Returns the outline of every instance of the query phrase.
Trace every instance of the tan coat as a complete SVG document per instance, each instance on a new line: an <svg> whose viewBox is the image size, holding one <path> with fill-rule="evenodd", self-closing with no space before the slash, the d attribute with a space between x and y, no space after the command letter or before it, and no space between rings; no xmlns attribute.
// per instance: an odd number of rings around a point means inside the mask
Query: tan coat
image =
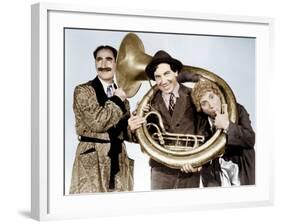
<svg viewBox="0 0 281 224"><path fill-rule="evenodd" d="M110 191L129 191L133 190L133 169L134 161L128 158L124 143L122 141L121 151L118 155L119 161L119 172L115 175L114 182L115 184L114 189L109 189L109 184L111 165L111 160L109 156L109 151L115 149L113 146L111 150L111 143L81 142L78 145L73 166L70 194L79 193L107 192ZM120 120L126 121L129 114L129 105L128 101L123 102L116 96L109 100L107 98L100 82L97 78L92 81L80 85L75 88L74 95L74 101L73 106L76 122L76 132L78 136L83 136L106 140L110 140L109 129L118 126ZM127 130L127 124L119 130L117 138L121 140L121 141L129 137Z"/></svg>

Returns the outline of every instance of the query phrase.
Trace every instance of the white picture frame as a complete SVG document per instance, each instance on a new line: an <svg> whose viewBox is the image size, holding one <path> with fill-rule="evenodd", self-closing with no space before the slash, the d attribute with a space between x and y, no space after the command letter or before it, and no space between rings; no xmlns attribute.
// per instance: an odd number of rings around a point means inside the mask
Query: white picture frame
<svg viewBox="0 0 281 224"><path fill-rule="evenodd" d="M128 12L124 9L99 9L74 5L65 5L45 3L32 4L32 172L32 184L31 213L33 218L41 220L68 218L94 217L146 213L173 211L184 211L192 209L203 209L233 207L243 207L265 205L270 205L273 201L273 157L273 143L264 140L270 135L266 130L269 125L269 113L270 103L269 98L271 82L265 76L272 71L272 44L273 20L269 18L206 14L182 12L150 11L136 10ZM255 76L256 110L256 185L252 186L225 188L186 189L151 192L135 192L69 196L65 194L64 181L63 122L63 71L64 67L63 58L63 27L73 27L90 29L126 30L133 31L160 32L187 33L205 35L247 37L256 38L256 72Z"/></svg>

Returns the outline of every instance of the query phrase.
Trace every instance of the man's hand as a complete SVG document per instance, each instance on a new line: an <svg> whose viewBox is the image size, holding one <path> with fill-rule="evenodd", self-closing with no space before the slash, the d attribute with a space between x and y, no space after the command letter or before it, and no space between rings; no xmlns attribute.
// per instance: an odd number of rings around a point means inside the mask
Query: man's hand
<svg viewBox="0 0 281 224"><path fill-rule="evenodd" d="M151 109L151 108L150 104L148 104L143 107L143 111L145 114L149 112Z"/></svg>
<svg viewBox="0 0 281 224"><path fill-rule="evenodd" d="M141 125L145 122L145 118L143 118L137 115L133 115L133 113L130 118L128 120L128 124L130 128L131 131L133 132L137 129L141 127Z"/></svg>
<svg viewBox="0 0 281 224"><path fill-rule="evenodd" d="M122 101L125 101L127 99L127 95L126 94L123 90L122 88L118 88L114 91L114 95L119 97Z"/></svg>
<svg viewBox="0 0 281 224"><path fill-rule="evenodd" d="M194 168L191 164L187 163L183 165L181 169L181 171L187 173L191 173L200 172L202 168L203 167Z"/></svg>
<svg viewBox="0 0 281 224"><path fill-rule="evenodd" d="M227 108L227 104L222 104L222 113L216 112L216 115L214 124L217 129L220 129L227 130L229 126L229 117Z"/></svg>
<svg viewBox="0 0 281 224"><path fill-rule="evenodd" d="M148 104L144 106L142 111L146 114L147 113L151 110L151 106ZM132 112L133 113L131 114L135 116L137 113L137 109L136 109ZM139 102L137 102L137 108L139 106Z"/></svg>

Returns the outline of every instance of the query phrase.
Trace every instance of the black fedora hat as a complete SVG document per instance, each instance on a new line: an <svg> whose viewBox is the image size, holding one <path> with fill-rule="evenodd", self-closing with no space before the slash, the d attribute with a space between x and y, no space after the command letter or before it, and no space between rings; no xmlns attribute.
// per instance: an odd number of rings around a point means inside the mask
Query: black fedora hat
<svg viewBox="0 0 281 224"><path fill-rule="evenodd" d="M181 70L183 65L182 64L179 60L173 58L166 52L162 50L161 50L157 52L156 53L152 58L149 64L146 66L145 71L147 75L148 75L150 79L155 80L154 75L155 68L158 64L162 63L166 63L172 65L179 73Z"/></svg>

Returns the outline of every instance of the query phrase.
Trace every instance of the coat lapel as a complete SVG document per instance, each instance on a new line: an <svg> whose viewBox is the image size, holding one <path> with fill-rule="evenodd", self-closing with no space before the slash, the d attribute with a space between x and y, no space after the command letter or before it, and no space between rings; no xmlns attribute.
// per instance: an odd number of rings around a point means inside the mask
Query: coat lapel
<svg viewBox="0 0 281 224"><path fill-rule="evenodd" d="M162 117L163 121L165 120L167 123L171 123L170 122L172 118L166 106L162 96L161 91L159 91L156 96L155 98L155 102L159 102L155 105L159 108L155 108L156 110L160 112Z"/></svg>
<svg viewBox="0 0 281 224"><path fill-rule="evenodd" d="M176 101L175 107L172 116L172 123L179 123L185 114L185 111L183 111L183 108L189 108L191 105L189 100L187 100L189 96L186 94L189 94L185 91L184 90L182 85L180 85L179 92L179 96Z"/></svg>
<svg viewBox="0 0 281 224"><path fill-rule="evenodd" d="M91 81L91 85L94 89L96 93L96 95L98 102L101 106L104 106L105 102L109 99L108 98L104 91L102 84L98 78L97 76L95 79Z"/></svg>

